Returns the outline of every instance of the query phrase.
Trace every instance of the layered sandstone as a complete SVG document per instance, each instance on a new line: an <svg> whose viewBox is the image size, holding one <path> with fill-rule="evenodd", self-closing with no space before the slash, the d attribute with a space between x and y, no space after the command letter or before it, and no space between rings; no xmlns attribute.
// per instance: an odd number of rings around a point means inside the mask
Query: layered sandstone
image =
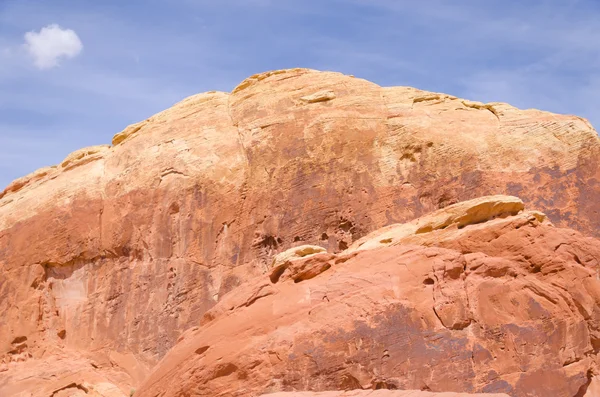
<svg viewBox="0 0 600 397"><path fill-rule="evenodd" d="M362 244L373 248L324 256L320 253L287 260L289 266L317 269L310 278L273 280L267 276L257 277L227 296L205 315L198 327L189 330L158 365L139 392L140 396L218 395L250 396L268 392L301 390L314 391L365 389L387 389L493 393L506 393L512 396L583 396L598 371L596 355L600 346L600 241L567 229L555 228L541 213L522 210L522 203L514 197L491 196L455 205L410 223L423 225L438 221L450 213L461 220L461 228L440 228L419 233L416 241L377 246L379 234ZM513 213L505 208L521 208Z"/></svg>
<svg viewBox="0 0 600 397"><path fill-rule="evenodd" d="M583 119L533 110L520 110L503 103L481 104L406 87L382 88L370 82L335 73L295 69L259 74L241 83L231 94L214 92L196 95L115 135L112 146L85 148L70 155L58 166L45 168L14 182L0 196L0 363L0 387L23 366L44 368L47 357L64 357L97 363L90 367L96 383L116 383L124 395L140 384L186 329L199 325L200 320L233 289L244 290L246 281L272 276L274 255L300 245L321 246L328 252L308 256L313 265L288 259L277 280L276 289L292 281L315 282L328 272L326 262L347 261L337 255L348 248L348 263L365 254L353 248L359 239L388 225L404 223L457 202L488 195L517 194L529 208L540 210L558 227L569 227L591 236L599 236L600 140L591 126ZM397 239L421 238L421 233Z"/></svg>
<svg viewBox="0 0 600 397"><path fill-rule="evenodd" d="M317 392L301 392L275 393L262 396L263 397L470 397L508 397L504 394L475 394L453 393L433 393L421 391L397 391L381 390L373 391L356 390L352 391Z"/></svg>

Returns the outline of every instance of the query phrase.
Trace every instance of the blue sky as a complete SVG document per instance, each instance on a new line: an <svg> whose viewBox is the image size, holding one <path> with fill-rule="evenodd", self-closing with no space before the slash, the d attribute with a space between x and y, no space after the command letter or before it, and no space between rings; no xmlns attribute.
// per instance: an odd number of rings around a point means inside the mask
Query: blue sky
<svg viewBox="0 0 600 397"><path fill-rule="evenodd" d="M229 91L250 74L274 69L300 67L339 71L386 85L407 85L482 101L505 101L522 108L539 108L560 113L579 114L600 127L597 105L600 101L600 0L529 0L525 1L437 0L149 0L101 0L0 0L0 185L4 186L14 179L43 166L59 163L68 153L84 146L109 143L113 135L129 124L140 121L190 95L209 90ZM41 29L53 24L72 31L74 39L61 59L35 58L26 43L26 33L40 34ZM36 54L51 52L44 40L37 43Z"/></svg>

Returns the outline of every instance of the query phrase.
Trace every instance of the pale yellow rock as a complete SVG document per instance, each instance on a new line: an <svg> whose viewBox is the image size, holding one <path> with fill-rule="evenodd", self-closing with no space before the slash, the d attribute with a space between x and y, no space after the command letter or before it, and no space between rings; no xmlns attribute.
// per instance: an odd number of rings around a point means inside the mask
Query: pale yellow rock
<svg viewBox="0 0 600 397"><path fill-rule="evenodd" d="M511 224L518 224L522 225L531 224L543 224L553 226L553 224L547 219L546 215L538 211L531 211L525 210L515 215L510 215L491 219L481 223L470 224L465 227L458 229L455 224L454 226L441 229L436 229L430 232L417 234L411 234L395 239L388 243L383 245L387 246L394 245L413 245L434 246L439 245L447 241L455 241L464 235L472 233L483 232L491 227L509 226Z"/></svg>
<svg viewBox="0 0 600 397"><path fill-rule="evenodd" d="M335 99L336 95L333 91L329 90L325 90L327 91L320 91L313 94L302 97L300 99L305 102L310 103L314 103L323 102Z"/></svg>
<svg viewBox="0 0 600 397"><path fill-rule="evenodd" d="M66 157L63 161L60 166L63 169L67 169L75 167L101 158L105 152L110 150L110 145L96 145L98 146L87 147L73 152Z"/></svg>
<svg viewBox="0 0 600 397"><path fill-rule="evenodd" d="M5 189L0 195L0 200L8 194L17 192L26 186L30 185L45 178L47 176L55 171L57 167L53 166L51 167L45 167L37 170L32 173L25 176L17 179L8 186Z"/></svg>
<svg viewBox="0 0 600 397"><path fill-rule="evenodd" d="M135 134L143 128L147 123L147 121L143 121L138 123L133 124L127 127L122 131L114 136L112 140L112 145L115 146L121 143L131 136Z"/></svg>
<svg viewBox="0 0 600 397"><path fill-rule="evenodd" d="M358 240L349 247L348 252L352 252L373 249L397 244L408 237L443 229L454 227L459 229L469 225L481 223L499 217L516 215L524 209L524 204L518 197L498 195L496 196L487 196L454 204L408 223L391 225L376 231Z"/></svg>
<svg viewBox="0 0 600 397"><path fill-rule="evenodd" d="M315 255L319 253L326 252L326 249L322 247L314 245L301 245L287 250L280 253L275 256L272 263L273 268L277 267L283 264L288 261L299 258L303 258Z"/></svg>
<svg viewBox="0 0 600 397"><path fill-rule="evenodd" d="M471 108L479 110L485 109L488 110L497 117L501 117L500 116L498 112L493 105L494 104L485 104L480 102L464 100L463 99L462 104L468 108Z"/></svg>

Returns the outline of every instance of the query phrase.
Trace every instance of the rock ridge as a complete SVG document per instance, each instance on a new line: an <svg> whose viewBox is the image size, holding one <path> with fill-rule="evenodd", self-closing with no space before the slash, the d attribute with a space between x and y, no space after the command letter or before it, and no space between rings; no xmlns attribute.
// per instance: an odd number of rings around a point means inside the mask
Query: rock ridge
<svg viewBox="0 0 600 397"><path fill-rule="evenodd" d="M365 238L362 250L352 252L352 247L335 255L302 245L279 254L274 269L292 273L287 278L259 277L238 288L206 313L200 327L186 332L143 384L139 395L175 396L186 390L201 396L216 392L237 397L277 391L308 390L280 395L301 396L430 395L408 389L474 393L505 393L512 396L550 395L583 396L595 378L600 332L600 283L597 278L600 262L600 242L566 229L555 228L539 211L526 211L518 197L491 196L458 203L408 223L412 233L402 236L421 240L387 245L369 245L369 241L379 241L381 231ZM420 224L451 225L465 224L465 228L447 227L416 234ZM395 389L407 391L369 391L365 389ZM364 389L345 392L327 392L327 390ZM252 326L245 324L248 318L254 319ZM299 279L297 274L310 274Z"/></svg>
<svg viewBox="0 0 600 397"><path fill-rule="evenodd" d="M286 366L277 362L288 354L258 335L263 367L279 377L246 385L243 376L254 371L246 361L213 363L216 345L197 344L192 357L202 357L213 372L197 374L220 391L234 384L263 392L297 389L328 388L390 387L455 391L496 391L518 396L524 390L542 393L534 384L551 380L562 395L576 395L575 386L593 389L598 341L596 272L600 231L600 139L586 120L498 103L483 104L408 87L385 87L344 74L298 68L253 75L230 93L212 92L195 95L115 135L112 144L76 150L57 166L41 169L10 184L0 198L0 394L14 394L9 384L35 391L31 378L50 382L36 384L44 397L64 387L78 393L103 383L125 395L145 381L158 362L172 362L191 334L229 326L239 327L239 338L262 329L272 340L298 348ZM311 344L310 336L332 341L332 357ZM269 321L297 331L298 341L285 332L270 334ZM75 369L70 363L81 363L88 384L66 376ZM411 367L399 358L402 348L410 354ZM260 307L255 320L242 317ZM330 373L315 371L315 365L324 365ZM456 360L435 351L456 353ZM293 251L308 245L311 253ZM330 323L341 326L332 334ZM292 377L276 375L288 370Z"/></svg>

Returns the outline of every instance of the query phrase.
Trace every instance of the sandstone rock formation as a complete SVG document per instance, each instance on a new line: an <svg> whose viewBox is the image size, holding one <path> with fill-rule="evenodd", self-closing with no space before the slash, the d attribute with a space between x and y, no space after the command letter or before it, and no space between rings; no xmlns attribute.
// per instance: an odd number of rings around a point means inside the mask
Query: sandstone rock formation
<svg viewBox="0 0 600 397"><path fill-rule="evenodd" d="M505 397L508 395L502 394L475 394L453 393L435 393L420 391L397 391L381 390L373 391L356 390L352 391L317 392L303 392L275 393L262 396L263 397L345 397L466 397L470 396L475 397Z"/></svg>
<svg viewBox="0 0 600 397"><path fill-rule="evenodd" d="M544 212L557 227L569 227L589 236L600 236L600 139L586 120L501 104L481 104L405 87L383 88L366 81L334 73L297 69L260 74L243 81L231 94L216 92L196 95L116 135L111 146L90 147L71 154L58 166L45 168L12 183L0 196L0 395L18 382L26 367L33 377L46 372L50 394L73 387L83 393L111 390L126 395L140 385L186 330L195 328L230 304L234 313L249 311L278 296L288 299L311 283L318 285L339 271L374 263L382 263L381 277L400 277L397 269L384 266L386 255L426 257L432 249L444 264L465 264L459 275L479 271L497 282L536 279L531 298L557 319L545 320L545 332L562 329L540 354L559 374L550 378L566 391L586 382L595 357L595 284L588 281L596 242L571 231L546 226L522 227L533 235L518 235L501 249L484 240L501 232L490 225L544 222L540 213L517 214L519 202L510 202L502 218L484 221L483 237L465 233L482 225L461 225L460 214L446 214L449 221L431 221L429 233L381 227L406 222L458 202L489 195L516 194L530 207ZM401 313L423 313L423 320L407 324L418 336L444 325L444 340L478 344L500 358L501 364L471 364L470 384L432 378L431 384L459 391L475 391L486 382L502 391L520 387L519 379L540 366L517 355L510 359L492 342L497 334L459 336L478 324L501 326L466 304L459 281L440 284L464 298L455 306L439 291L434 318L424 302ZM568 282L592 283L572 304L584 302L581 317L566 310L566 303L540 302L539 294L569 294L555 291L554 278L573 273ZM305 257L289 257L273 268L274 255L301 245L321 246L328 251ZM539 280L545 263L532 259L545 252L547 262L566 255L573 245L577 248L575 264L564 259L545 280ZM532 321L533 336L539 335L539 314L520 315L507 306L503 319L521 328L523 321ZM421 388L429 370L406 365L419 373L412 380L396 380L403 387ZM86 362L86 380L71 381L69 362ZM360 239L373 232L393 234L363 246ZM537 240L534 252L517 239ZM408 243L420 247L413 253L403 252ZM515 301L528 307L528 298L518 295ZM378 249L382 240L391 239L390 247ZM567 241L553 253L554 240ZM353 385L369 383L362 374ZM479 373L489 366L497 375ZM208 323L222 324L218 316ZM460 233L460 239L443 233Z"/></svg>
<svg viewBox="0 0 600 397"><path fill-rule="evenodd" d="M429 225L452 213L462 227L429 229L414 236L419 240L330 256L346 258L342 261L324 257L330 268L319 267L311 279L271 281L265 275L235 290L205 314L199 328L187 332L159 364L140 391L140 396L217 395L243 396L285 390L409 389L463 392L502 392L514 396L582 396L597 371L597 352L600 345L600 241L567 229L557 229L538 212L518 212L523 205L513 197L493 196L458 204L418 220L412 224ZM293 260L316 263L319 254Z"/></svg>
<svg viewBox="0 0 600 397"><path fill-rule="evenodd" d="M84 358L75 352L60 352L52 354L48 354L42 359L28 359L23 361L10 363L5 372L0 374L0 395L10 397L50 396L55 397L121 397L130 396L134 390L133 388L126 389L126 385L132 384L132 380L123 370L109 362L100 362Z"/></svg>

